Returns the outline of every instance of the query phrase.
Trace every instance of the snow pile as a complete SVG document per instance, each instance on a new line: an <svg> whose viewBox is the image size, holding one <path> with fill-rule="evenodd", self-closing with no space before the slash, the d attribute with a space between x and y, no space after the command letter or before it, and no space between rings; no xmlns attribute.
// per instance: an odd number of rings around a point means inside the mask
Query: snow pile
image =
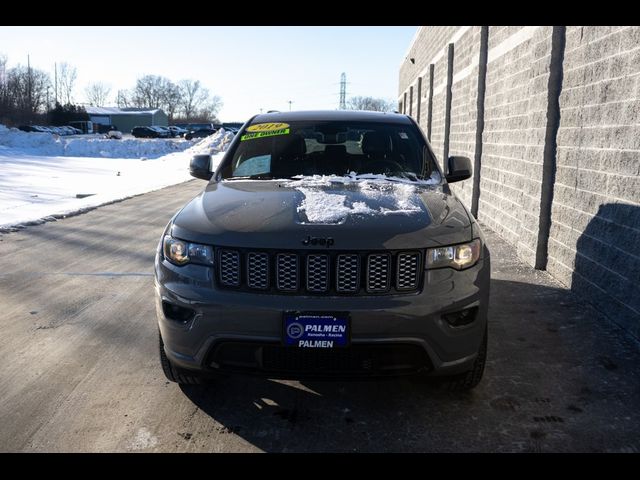
<svg viewBox="0 0 640 480"><path fill-rule="evenodd" d="M348 176L310 176L287 182L286 186L294 188L302 193L304 198L296 210L300 213L304 213L310 223L340 223L349 215L361 214L370 215L414 214L422 211L421 202L418 189L423 186L436 184L440 182L440 175L436 172L429 180L413 181L397 177L387 177L383 175L370 175L356 176L353 172ZM358 198L365 200L352 202L347 195L340 193L334 193L326 188L332 185L341 184L350 185L358 194Z"/></svg>
<svg viewBox="0 0 640 480"><path fill-rule="evenodd" d="M60 139L65 143L63 156L86 157L127 158L157 158L167 154L186 150L191 143L185 141L166 139L149 139L127 138L119 140L100 138L87 139L83 138L73 138L69 139Z"/></svg>
<svg viewBox="0 0 640 480"><path fill-rule="evenodd" d="M187 140L157 139L127 138L120 140L107 139L101 136L86 136L70 138L62 137L49 133L24 132L14 128L10 129L0 124L0 155L35 155L114 158L157 158L170 153L184 151L194 144Z"/></svg>
<svg viewBox="0 0 640 480"><path fill-rule="evenodd" d="M62 154L63 149L59 138L55 138L53 134L35 132L27 133L14 128L8 128L0 123L0 155L12 153L12 151L18 151L22 152L27 151L38 151L45 155L53 155Z"/></svg>

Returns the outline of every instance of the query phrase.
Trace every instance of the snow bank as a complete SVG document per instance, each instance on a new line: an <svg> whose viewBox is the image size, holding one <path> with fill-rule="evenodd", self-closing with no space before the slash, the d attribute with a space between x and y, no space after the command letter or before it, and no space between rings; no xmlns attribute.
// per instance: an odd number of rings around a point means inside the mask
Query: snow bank
<svg viewBox="0 0 640 480"><path fill-rule="evenodd" d="M30 223L74 213L107 203L190 180L189 161L194 153L212 153L212 168L216 168L233 138L233 132L224 132L196 141L154 139L135 139L113 140L92 137L62 138L46 133L27 133L0 125L0 230L9 230Z"/></svg>
<svg viewBox="0 0 640 480"><path fill-rule="evenodd" d="M121 158L157 158L170 153L183 151L193 146L193 142L184 140L168 139L155 139L127 138L120 140L107 139L100 136L62 137L49 133L24 132L14 128L10 129L0 124L0 155L19 155L23 154L34 155L86 157Z"/></svg>

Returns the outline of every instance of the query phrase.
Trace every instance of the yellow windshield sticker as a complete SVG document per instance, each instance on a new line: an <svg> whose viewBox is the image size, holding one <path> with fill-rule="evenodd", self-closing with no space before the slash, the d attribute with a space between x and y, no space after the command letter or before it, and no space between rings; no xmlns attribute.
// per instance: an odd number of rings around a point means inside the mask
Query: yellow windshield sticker
<svg viewBox="0 0 640 480"><path fill-rule="evenodd" d="M262 123L249 126L245 131L252 132L264 132L280 130L288 128L290 125L286 123L274 122L270 123Z"/></svg>
<svg viewBox="0 0 640 480"><path fill-rule="evenodd" d="M246 134L241 137L241 141L274 136L281 135L285 135L290 133L290 128L283 128L283 129L267 131L255 132Z"/></svg>

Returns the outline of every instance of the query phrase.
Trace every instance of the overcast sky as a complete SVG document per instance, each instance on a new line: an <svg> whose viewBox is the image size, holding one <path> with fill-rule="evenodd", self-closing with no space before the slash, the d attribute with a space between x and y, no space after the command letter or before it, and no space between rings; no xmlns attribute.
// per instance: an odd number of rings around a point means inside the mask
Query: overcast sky
<svg viewBox="0 0 640 480"><path fill-rule="evenodd" d="M137 78L146 74L163 75L174 81L187 78L200 80L211 92L221 97L224 105L218 116L223 121L243 121L263 109L289 110L289 99L295 109L333 109L338 107L341 71L347 74L347 96L358 95L381 97L396 101L398 85L398 68L405 55L417 27L406 27L0 27L0 54L8 55L8 67L26 63L28 53L32 66L49 72L53 80L54 62L66 62L76 67L78 74L75 91L75 101L85 102L84 89L89 82L102 81L112 88L112 105L117 89L132 89Z"/></svg>

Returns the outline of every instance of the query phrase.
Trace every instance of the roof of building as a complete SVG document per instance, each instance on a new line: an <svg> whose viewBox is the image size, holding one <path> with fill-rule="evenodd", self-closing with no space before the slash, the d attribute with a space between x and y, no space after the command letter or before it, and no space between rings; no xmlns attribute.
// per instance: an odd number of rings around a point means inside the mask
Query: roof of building
<svg viewBox="0 0 640 480"><path fill-rule="evenodd" d="M252 119L252 123L265 122L307 121L358 121L405 124L412 123L408 116L403 114L382 112L349 110L319 110L317 111L305 111L275 112L257 115Z"/></svg>
<svg viewBox="0 0 640 480"><path fill-rule="evenodd" d="M116 114L137 115L152 115L163 110L159 109L135 108L104 107L87 106L85 108L87 113L91 115L112 115Z"/></svg>

